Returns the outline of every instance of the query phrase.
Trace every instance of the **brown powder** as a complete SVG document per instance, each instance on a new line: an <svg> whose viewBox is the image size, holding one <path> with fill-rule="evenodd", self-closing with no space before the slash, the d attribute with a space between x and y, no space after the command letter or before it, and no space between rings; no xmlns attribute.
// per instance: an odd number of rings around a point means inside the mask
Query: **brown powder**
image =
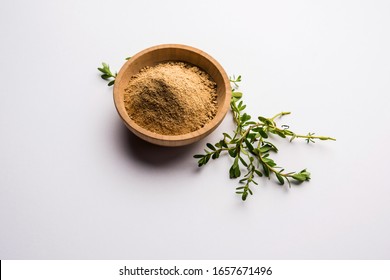
<svg viewBox="0 0 390 280"><path fill-rule="evenodd" d="M201 128L215 116L217 111L216 90L216 84L207 73L194 66L181 62L168 62L161 63L153 67L145 67L136 75L130 79L128 86L125 90L124 100L126 109L129 116L140 126L150 131L166 135L179 135L195 131Z"/></svg>

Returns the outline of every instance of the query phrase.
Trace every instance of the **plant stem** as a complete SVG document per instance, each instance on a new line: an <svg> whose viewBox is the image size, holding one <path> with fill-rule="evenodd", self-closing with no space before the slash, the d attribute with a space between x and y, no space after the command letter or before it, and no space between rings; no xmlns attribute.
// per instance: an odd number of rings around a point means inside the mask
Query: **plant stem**
<svg viewBox="0 0 390 280"><path fill-rule="evenodd" d="M277 114L268 120L274 121L276 118L286 115L291 114L291 112L281 112Z"/></svg>

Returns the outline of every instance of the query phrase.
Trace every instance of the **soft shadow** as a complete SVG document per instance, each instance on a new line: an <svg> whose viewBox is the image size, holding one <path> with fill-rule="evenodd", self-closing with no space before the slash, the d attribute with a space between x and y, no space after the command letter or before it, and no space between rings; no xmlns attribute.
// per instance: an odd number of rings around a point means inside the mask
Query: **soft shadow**
<svg viewBox="0 0 390 280"><path fill-rule="evenodd" d="M166 166L180 160L183 158L193 157L192 156L195 152L197 148L196 143L180 147L165 147L152 144L141 139L135 135L122 123L118 121L117 126L117 140L121 149L129 158L133 158L148 165L158 167L162 166Z"/></svg>

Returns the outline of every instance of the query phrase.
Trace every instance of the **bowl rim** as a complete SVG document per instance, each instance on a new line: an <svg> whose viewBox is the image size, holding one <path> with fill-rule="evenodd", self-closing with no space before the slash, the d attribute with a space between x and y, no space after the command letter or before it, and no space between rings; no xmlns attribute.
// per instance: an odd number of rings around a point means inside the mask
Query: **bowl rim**
<svg viewBox="0 0 390 280"><path fill-rule="evenodd" d="M123 64L116 77L116 81L121 81L128 67L130 67L132 63L144 55L151 52L163 49L179 49L195 53L203 57L213 64L221 75L225 86L225 97L220 105L220 112L216 114L216 116L201 128L197 130L184 134L176 135L166 135L153 132L144 128L139 125L129 117L125 109L119 105L124 102L120 97L120 93L119 82L114 83L113 94L114 102L116 109L122 120L130 130L138 136L142 135L157 141L151 141L158 145L158 141L171 142L188 142L188 140L198 137L200 139L212 132L222 121L226 115L230 104L231 94L231 90L230 81L225 71L222 67L212 56L201 50L188 45L178 44L160 44L145 49L135 54Z"/></svg>

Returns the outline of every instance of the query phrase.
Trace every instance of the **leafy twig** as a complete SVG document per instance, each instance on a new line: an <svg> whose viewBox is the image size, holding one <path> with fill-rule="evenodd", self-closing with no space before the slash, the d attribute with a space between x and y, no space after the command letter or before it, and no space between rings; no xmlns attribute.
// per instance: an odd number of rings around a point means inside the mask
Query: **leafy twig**
<svg viewBox="0 0 390 280"><path fill-rule="evenodd" d="M113 75L111 71L108 64L103 62L102 65L104 67L98 68L97 69L104 74L101 74L101 78L107 81L109 81L108 84L108 86L111 86L115 83L115 79L117 75L117 73L116 71Z"/></svg>
<svg viewBox="0 0 390 280"><path fill-rule="evenodd" d="M241 82L241 75L240 75L236 78L234 74L231 78L230 76L230 81L237 89L238 87L238 83Z"/></svg>
<svg viewBox="0 0 390 280"><path fill-rule="evenodd" d="M281 185L287 183L291 188L291 182L294 181L299 183L310 180L310 174L305 168L299 172L285 172L283 168L278 166L270 157L270 154L278 152L277 147L273 144L268 139L271 134L284 138L289 138L290 142L297 138L303 138L309 143L316 139L321 140L335 140L334 138L323 136L317 136L313 133L309 133L305 135L297 134L291 131L288 126L278 127L274 119L290 114L290 112L281 112L270 118L259 116L256 121L252 120L251 116L243 112L246 107L241 99L243 94L237 91L239 82L241 82L241 76L235 77L229 79L233 86L232 97L230 105L236 127L232 135L223 132L223 139L214 144L208 143L204 154L197 154L193 157L198 159L198 166L200 167L207 164L210 159L218 159L221 153L226 153L235 160L229 170L229 174L230 178L240 178L239 182L241 185L236 188L236 193L241 195L242 200L246 201L248 194L252 195L251 184L258 184L255 180L256 177L265 177L269 178L273 175ZM246 174L242 176L241 171L242 167L246 169Z"/></svg>
<svg viewBox="0 0 390 280"><path fill-rule="evenodd" d="M108 64L104 62L102 63L102 67L97 68L101 73L102 71L101 78L107 81L109 81L108 84L108 86L112 86L115 82L115 80L117 76L117 72L115 72L115 74L112 73ZM127 60L131 59L131 57L128 57L124 59Z"/></svg>

